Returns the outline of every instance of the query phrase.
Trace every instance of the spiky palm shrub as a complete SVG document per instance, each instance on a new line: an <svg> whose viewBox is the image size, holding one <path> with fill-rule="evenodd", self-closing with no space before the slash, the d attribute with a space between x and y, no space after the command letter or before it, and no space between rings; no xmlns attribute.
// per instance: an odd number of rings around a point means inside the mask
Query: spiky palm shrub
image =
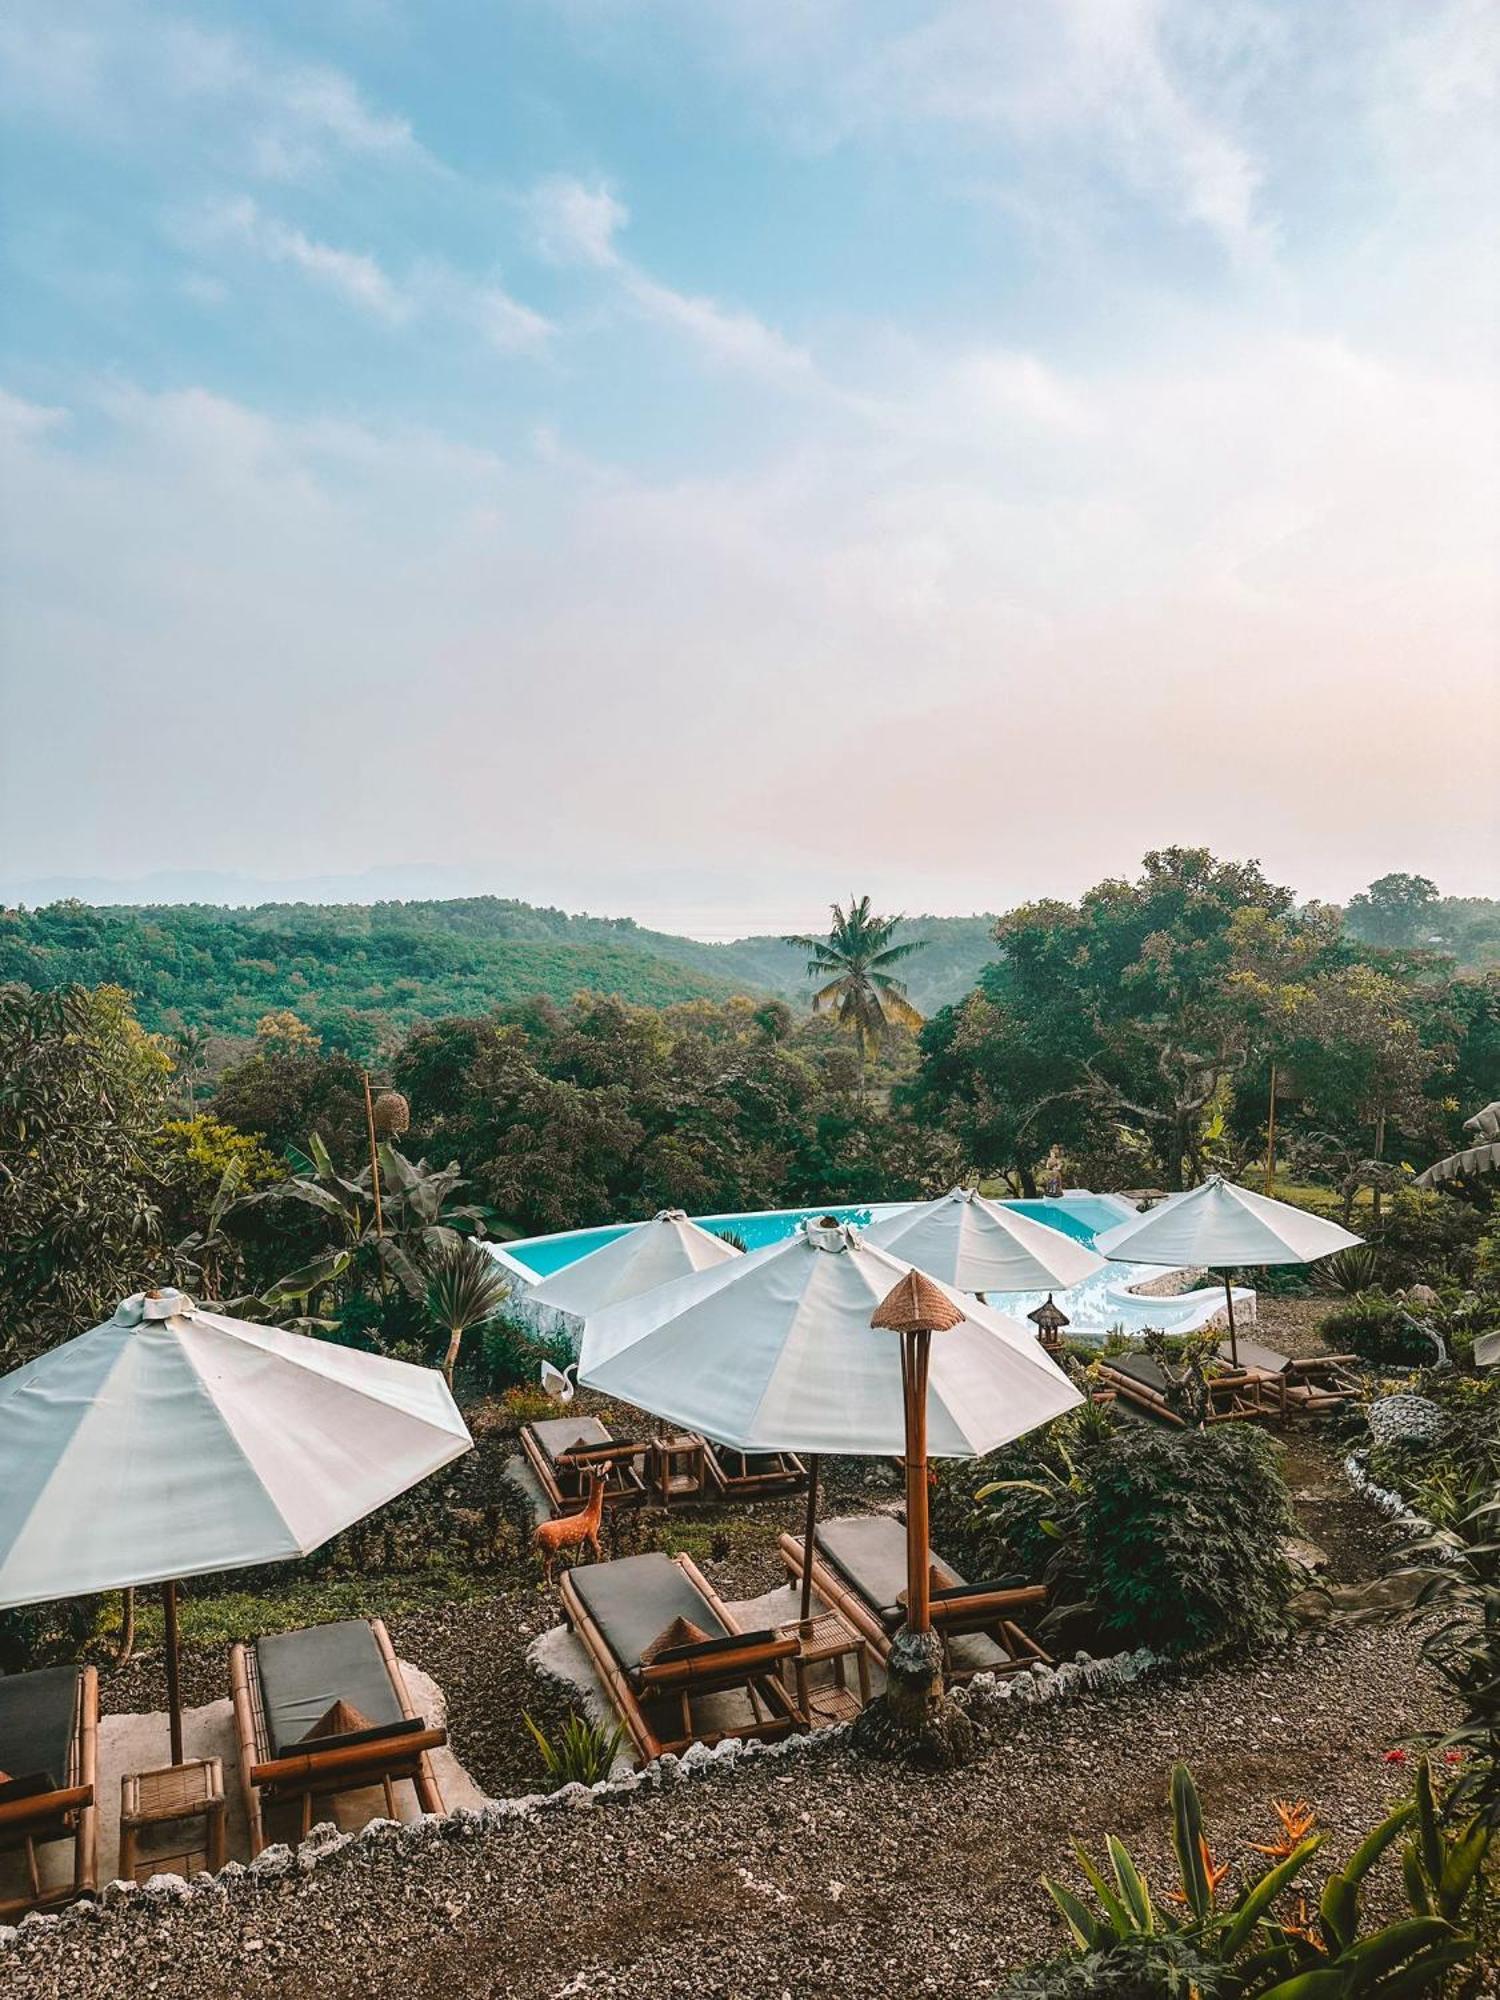
<svg viewBox="0 0 1500 2000"><path fill-rule="evenodd" d="M493 1317L509 1294L509 1284L500 1266L484 1251L467 1239L457 1238L445 1244L436 1255L425 1289L425 1309L434 1326L449 1336L442 1369L452 1389L464 1333Z"/></svg>

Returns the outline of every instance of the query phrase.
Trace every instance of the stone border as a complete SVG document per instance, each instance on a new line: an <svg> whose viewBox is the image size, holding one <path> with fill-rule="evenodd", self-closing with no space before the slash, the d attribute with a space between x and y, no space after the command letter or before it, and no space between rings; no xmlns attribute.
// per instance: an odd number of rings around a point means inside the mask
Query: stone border
<svg viewBox="0 0 1500 2000"><path fill-rule="evenodd" d="M1342 1460L1342 1469L1351 1488L1360 1499L1414 1539L1437 1539L1439 1545L1433 1552L1437 1560L1452 1564L1462 1560L1462 1553L1440 1538L1442 1533L1433 1522L1413 1509L1399 1493L1380 1486L1371 1478L1354 1451Z"/></svg>
<svg viewBox="0 0 1500 2000"><path fill-rule="evenodd" d="M39 1928L100 1922L123 1910L185 1904L213 1908L287 1878L308 1875L334 1856L360 1844L413 1855L439 1843L474 1840L512 1821L529 1821L550 1813L587 1810L705 1777L720 1777L744 1766L779 1759L816 1757L845 1749L852 1724L841 1724L771 1744L728 1739L713 1747L695 1743L681 1757L667 1753L641 1769L588 1786L575 1782L553 1792L514 1797L405 1822L377 1818L352 1835L323 1822L294 1848L284 1843L269 1845L249 1864L231 1861L216 1873L201 1872L189 1881L172 1874L154 1875L144 1885L119 1879L103 1885L96 1898L83 1898L55 1912L27 1912L19 1926L0 1925L0 1951ZM952 1692L954 1701L983 1720L994 1719L1010 1702L1024 1706L1117 1693L1167 1662L1144 1648L1096 1660L1084 1652L1055 1668L1039 1664L1010 1675L978 1674Z"/></svg>

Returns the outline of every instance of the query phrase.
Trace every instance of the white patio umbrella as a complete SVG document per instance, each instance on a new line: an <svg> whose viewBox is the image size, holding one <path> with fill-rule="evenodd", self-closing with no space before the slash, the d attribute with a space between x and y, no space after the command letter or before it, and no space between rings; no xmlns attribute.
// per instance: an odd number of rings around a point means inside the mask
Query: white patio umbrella
<svg viewBox="0 0 1500 2000"><path fill-rule="evenodd" d="M865 1240L888 1250L932 1277L960 1291L974 1293L1068 1289L1102 1270L1105 1259L1066 1233L1001 1206L971 1189L956 1186L948 1194L870 1226Z"/></svg>
<svg viewBox="0 0 1500 2000"><path fill-rule="evenodd" d="M694 1222L680 1209L668 1209L632 1227L596 1250L567 1265L528 1291L527 1302L548 1306L580 1319L692 1272L709 1269L739 1255L736 1247Z"/></svg>
<svg viewBox="0 0 1500 2000"><path fill-rule="evenodd" d="M124 1300L111 1320L0 1378L0 1608L133 1586L162 1583L173 1763L182 1757L175 1580L306 1555L329 1538L471 1448L469 1433L440 1372L214 1313L174 1290Z"/></svg>
<svg viewBox="0 0 1500 2000"><path fill-rule="evenodd" d="M826 1453L866 1456L905 1455L908 1444L901 1341L871 1326L872 1315L912 1267L847 1225L825 1217L787 1240L631 1299L587 1319L580 1363L581 1381L740 1450L792 1450L812 1459L802 1611L808 1616L818 1457ZM987 1453L1082 1402L1081 1394L1028 1330L991 1307L938 1284L956 1316L932 1350L925 1403L928 1450L937 1457L963 1458Z"/></svg>
<svg viewBox="0 0 1500 2000"><path fill-rule="evenodd" d="M1231 1358L1237 1365L1238 1353L1230 1272L1236 1269L1311 1263L1363 1241L1347 1230L1299 1208L1253 1192L1215 1175L1194 1189L1168 1198L1155 1208L1098 1236L1095 1246L1111 1260L1175 1267L1199 1267L1220 1272L1225 1286Z"/></svg>

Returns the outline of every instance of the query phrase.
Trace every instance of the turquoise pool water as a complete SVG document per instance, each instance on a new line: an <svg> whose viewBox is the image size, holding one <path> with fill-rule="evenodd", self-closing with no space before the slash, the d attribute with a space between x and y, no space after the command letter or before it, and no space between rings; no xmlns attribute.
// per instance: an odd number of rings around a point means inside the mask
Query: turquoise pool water
<svg viewBox="0 0 1500 2000"><path fill-rule="evenodd" d="M1109 1264L1081 1285L1056 1294L1057 1303L1070 1315L1073 1336L1098 1341L1117 1329L1136 1336L1151 1327L1183 1333L1206 1323L1222 1306L1222 1291L1216 1284L1168 1298L1134 1296L1132 1286L1165 1275L1155 1267ZM495 1257L513 1271L519 1281L516 1305L522 1318L528 1317L525 1289L624 1234L629 1225L607 1225L487 1246ZM886 1203L700 1216L694 1219L709 1230L732 1230L753 1251L793 1235L803 1221L829 1212L860 1227L897 1213L911 1203ZM1122 1199L1079 1191L1050 1199L1006 1201L1004 1206L1054 1228L1091 1247L1096 1237L1136 1212ZM1017 1318L1041 1304L1044 1294L1005 1294L1003 1309ZM1236 1308L1253 1318L1254 1293L1236 1288Z"/></svg>
<svg viewBox="0 0 1500 2000"><path fill-rule="evenodd" d="M803 1221L827 1213L860 1226L894 1214L910 1204L890 1203L829 1208L823 1207L702 1216L693 1219L711 1231L733 1230L752 1251L793 1235ZM1072 1194L1053 1199L1007 1201L1002 1205L1057 1229L1090 1246L1096 1235L1120 1222L1131 1210L1104 1197L1090 1194ZM543 1279L624 1234L630 1225L595 1227L506 1243L503 1251L534 1276Z"/></svg>

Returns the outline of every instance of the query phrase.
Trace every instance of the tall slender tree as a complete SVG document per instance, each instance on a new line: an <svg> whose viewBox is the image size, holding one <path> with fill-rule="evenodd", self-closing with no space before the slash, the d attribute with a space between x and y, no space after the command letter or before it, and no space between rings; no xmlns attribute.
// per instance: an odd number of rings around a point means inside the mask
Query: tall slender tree
<svg viewBox="0 0 1500 2000"><path fill-rule="evenodd" d="M860 1095L864 1095L870 1058L887 1036L901 1029L917 1030L924 1018L908 997L906 986L892 969L923 948L923 940L891 942L904 917L873 914L869 897L850 898L847 909L835 903L831 907L831 925L827 936L789 935L783 941L808 953L807 974L814 982L813 1011L833 1011L840 1025L854 1036L860 1053Z"/></svg>

